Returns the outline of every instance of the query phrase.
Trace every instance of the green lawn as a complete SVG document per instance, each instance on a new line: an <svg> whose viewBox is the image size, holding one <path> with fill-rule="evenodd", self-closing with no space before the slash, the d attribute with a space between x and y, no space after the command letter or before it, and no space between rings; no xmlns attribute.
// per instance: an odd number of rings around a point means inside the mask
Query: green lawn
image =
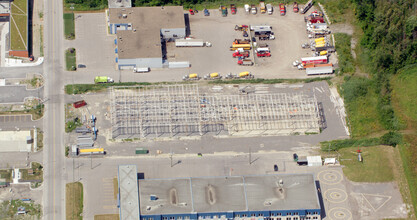
<svg viewBox="0 0 417 220"><path fill-rule="evenodd" d="M14 0L11 5L11 9L10 28L11 50L27 50L27 31L28 27L27 18L28 20L27 11L27 0Z"/></svg>
<svg viewBox="0 0 417 220"><path fill-rule="evenodd" d="M73 48L68 48L65 52L66 68L66 70L71 71L75 71L76 69L76 50ZM72 52L71 53L71 49L74 51Z"/></svg>
<svg viewBox="0 0 417 220"><path fill-rule="evenodd" d="M74 14L72 13L64 13L63 17L64 21L64 32L65 38L71 40L75 39L75 31Z"/></svg>
<svg viewBox="0 0 417 220"><path fill-rule="evenodd" d="M66 184L66 220L82 220L83 204L83 185L79 182L73 182L75 183L70 183Z"/></svg>
<svg viewBox="0 0 417 220"><path fill-rule="evenodd" d="M358 162L358 152L357 154L358 147L354 147L339 149L341 166L344 165L343 171L347 178L352 181L357 182L388 182L394 180L393 167L392 163L390 162L392 155L392 147L388 146L383 146L365 147L361 148L363 158L363 162Z"/></svg>

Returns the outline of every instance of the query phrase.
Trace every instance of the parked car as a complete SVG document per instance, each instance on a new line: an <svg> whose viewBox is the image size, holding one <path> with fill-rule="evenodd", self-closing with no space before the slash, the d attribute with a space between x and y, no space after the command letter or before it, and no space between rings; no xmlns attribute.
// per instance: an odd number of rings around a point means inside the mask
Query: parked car
<svg viewBox="0 0 417 220"><path fill-rule="evenodd" d="M194 13L193 9L189 9L189 13L192 15L194 15Z"/></svg>
<svg viewBox="0 0 417 220"><path fill-rule="evenodd" d="M86 65L82 64L78 64L78 68L86 68Z"/></svg>
<svg viewBox="0 0 417 220"><path fill-rule="evenodd" d="M274 171L278 171L278 167L275 163L274 167Z"/></svg>
<svg viewBox="0 0 417 220"><path fill-rule="evenodd" d="M248 35L247 31L244 31L243 33L243 37L248 37Z"/></svg>
<svg viewBox="0 0 417 220"><path fill-rule="evenodd" d="M209 16L210 14L211 13L207 10L209 9L204 9L204 14L205 16Z"/></svg>

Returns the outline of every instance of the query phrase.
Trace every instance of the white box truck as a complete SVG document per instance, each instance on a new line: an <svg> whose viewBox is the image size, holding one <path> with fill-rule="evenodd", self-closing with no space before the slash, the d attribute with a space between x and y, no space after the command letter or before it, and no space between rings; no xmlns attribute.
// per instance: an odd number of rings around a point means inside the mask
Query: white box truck
<svg viewBox="0 0 417 220"><path fill-rule="evenodd" d="M323 66L325 67L321 67L307 68L306 70L306 74L310 76L311 75L317 75L328 74L332 74L333 72L333 67L331 66Z"/></svg>

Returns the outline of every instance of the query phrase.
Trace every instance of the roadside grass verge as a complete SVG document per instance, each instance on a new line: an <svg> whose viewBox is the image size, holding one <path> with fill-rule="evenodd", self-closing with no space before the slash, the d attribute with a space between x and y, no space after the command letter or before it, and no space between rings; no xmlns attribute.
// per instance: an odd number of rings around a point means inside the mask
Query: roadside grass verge
<svg viewBox="0 0 417 220"><path fill-rule="evenodd" d="M63 17L64 21L64 34L66 39L71 40L75 39L75 28L74 17L74 13L64 13Z"/></svg>
<svg viewBox="0 0 417 220"><path fill-rule="evenodd" d="M103 214L101 215L96 215L94 216L94 220L119 220L119 215L117 214Z"/></svg>
<svg viewBox="0 0 417 220"><path fill-rule="evenodd" d="M2 169L4 170L0 170L0 178L2 178L6 179L7 182L11 182L12 180L12 170L10 169Z"/></svg>
<svg viewBox="0 0 417 220"><path fill-rule="evenodd" d="M1 203L0 206L0 219L5 220L26 219L41 219L42 213L42 209L40 204L36 204L32 199L30 202L21 201L20 199L17 199L13 200L7 200ZM17 215L18 209L20 207L24 207L27 213L24 217Z"/></svg>
<svg viewBox="0 0 417 220"><path fill-rule="evenodd" d="M212 84L267 84L290 83L307 83L319 81L327 81L327 83L331 84L330 77L323 77L325 78L318 77L313 78L303 79L255 79L247 80L243 79L229 80L222 80L194 82L195 81L181 82L159 82L155 83L141 82L135 82L113 83L91 84L71 84L65 85L65 94L82 94L90 92L99 92L113 86L134 86L157 85L183 84L190 83L198 83L205 84L203 83Z"/></svg>
<svg viewBox="0 0 417 220"><path fill-rule="evenodd" d="M78 182L72 182L74 183L70 183L66 184L66 220L82 220L83 204L83 187L82 183Z"/></svg>
<svg viewBox="0 0 417 220"><path fill-rule="evenodd" d="M378 94L376 94L374 87L374 82L370 79L359 77L354 77L346 76L344 80L345 81L339 88L344 99L345 105L347 111L348 119L348 123L350 124L351 136L355 138L362 137L384 130L379 120L377 105L378 107Z"/></svg>
<svg viewBox="0 0 417 220"><path fill-rule="evenodd" d="M118 180L115 176L115 178L113 178L113 182L114 196L115 201L117 199L118 189Z"/></svg>
<svg viewBox="0 0 417 220"><path fill-rule="evenodd" d="M404 143L399 146L399 149L403 164L405 175L409 186L412 202L414 209L414 213L417 213L417 104L415 100L417 96L417 65L410 65L398 71L398 73L391 79L392 91L392 105L398 118L408 126L402 131L404 134Z"/></svg>
<svg viewBox="0 0 417 220"><path fill-rule="evenodd" d="M344 148L339 150L340 158L339 158L341 165L344 165L343 171L346 177L350 180L356 182L389 182L394 180L393 165L390 161L392 161L392 154L393 148L390 146L376 146L370 147L360 148L362 152L363 162L358 162L358 152L357 154L358 147L354 147Z"/></svg>
<svg viewBox="0 0 417 220"><path fill-rule="evenodd" d="M27 11L27 0L16 0L12 2L11 1L11 6L10 29L10 49L13 50L19 51L20 50L27 50L27 31L28 27L27 18L28 20Z"/></svg>
<svg viewBox="0 0 417 220"><path fill-rule="evenodd" d="M75 48L70 48L65 51L66 69L68 71L75 71L76 69L76 52Z"/></svg>
<svg viewBox="0 0 417 220"><path fill-rule="evenodd" d="M36 162L32 162L33 175L29 175L28 172L29 169L23 169L19 170L22 172L22 179L25 180L43 180L43 166L40 164Z"/></svg>
<svg viewBox="0 0 417 220"><path fill-rule="evenodd" d="M334 35L336 43L336 47L335 48L337 52L338 55L339 71L341 74L348 73L355 73L355 69L356 71L354 60L351 51L351 40L352 36L345 33L335 33Z"/></svg>

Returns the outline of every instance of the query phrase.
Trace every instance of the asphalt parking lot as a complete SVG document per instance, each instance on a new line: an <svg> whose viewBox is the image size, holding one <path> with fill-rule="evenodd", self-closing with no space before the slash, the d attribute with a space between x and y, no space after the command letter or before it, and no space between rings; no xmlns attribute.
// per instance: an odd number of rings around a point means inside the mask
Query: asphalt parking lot
<svg viewBox="0 0 417 220"><path fill-rule="evenodd" d="M76 39L71 41L65 41L66 48L73 47L77 48L77 63L86 65L86 68L81 68L74 72L69 72L65 76L68 83L91 83L94 77L100 75L111 76L116 82L137 81L155 82L160 81L181 81L183 74L196 73L203 75L213 72L219 72L224 75L230 72L237 73L244 71L250 71L258 78L308 78L304 72L292 67L292 62L306 56L312 56L312 50L302 49L300 45L308 40L305 28L304 16L289 10L286 16L280 16L276 11L273 15L263 14L252 15L244 13L243 9L239 7L237 15L230 14L226 17L221 17L221 13L217 10L210 10L211 16L204 16L203 12L190 16L191 36L212 43L212 47L192 48L175 48L174 43L168 43L168 52L167 56L170 61L188 61L192 64L190 68L154 70L148 73L134 73L130 70L116 70L114 43L115 36L109 36L106 31L107 27L105 13L81 13L75 15ZM257 64L250 67L237 66L237 58L232 58L232 53L229 48L235 38L243 39L242 32L233 30L235 26L240 24L255 25L266 24L272 26L276 40L260 41L267 43L270 47L272 56L268 58L256 58Z"/></svg>
<svg viewBox="0 0 417 220"><path fill-rule="evenodd" d="M29 90L24 86L0 86L0 103L3 104L19 103L23 103L25 99L30 97L43 98L43 87L42 87L38 89L33 89Z"/></svg>

